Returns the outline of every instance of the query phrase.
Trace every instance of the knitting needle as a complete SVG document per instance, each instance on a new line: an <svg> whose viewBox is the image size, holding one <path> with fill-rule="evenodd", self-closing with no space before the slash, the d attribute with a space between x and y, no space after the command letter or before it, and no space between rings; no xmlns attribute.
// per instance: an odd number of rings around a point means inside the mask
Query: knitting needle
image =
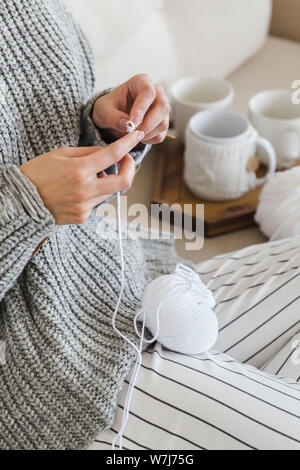
<svg viewBox="0 0 300 470"><path fill-rule="evenodd" d="M141 128L142 124L141 123L138 127L134 127L136 126L130 121L128 121L127 123L127 127L128 131L130 128L130 132L131 132L136 129L139 130ZM174 134L167 133L166 135L166 139L167 138L174 140L176 139L176 136L172 135Z"/></svg>
<svg viewBox="0 0 300 470"><path fill-rule="evenodd" d="M40 243L32 254L30 258L31 261L35 255L45 243L48 239L48 237L46 238Z"/></svg>

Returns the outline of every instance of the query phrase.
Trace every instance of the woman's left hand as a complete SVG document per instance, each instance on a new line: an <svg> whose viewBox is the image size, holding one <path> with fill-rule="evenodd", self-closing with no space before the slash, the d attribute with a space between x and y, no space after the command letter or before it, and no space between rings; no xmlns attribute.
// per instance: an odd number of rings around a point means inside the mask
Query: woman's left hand
<svg viewBox="0 0 300 470"><path fill-rule="evenodd" d="M157 144L163 142L166 136L169 126L169 120L170 106L166 95L163 86L159 84L154 84L150 77L144 73L133 77L110 93L99 98L94 105L93 116L93 120L98 127L107 130L113 137L118 138L124 135L127 132L126 123L129 119L145 133L144 144Z"/></svg>

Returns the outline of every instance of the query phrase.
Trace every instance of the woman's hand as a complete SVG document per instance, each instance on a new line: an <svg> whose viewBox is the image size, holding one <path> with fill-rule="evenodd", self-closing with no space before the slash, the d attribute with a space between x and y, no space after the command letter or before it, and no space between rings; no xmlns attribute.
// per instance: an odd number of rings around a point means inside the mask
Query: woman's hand
<svg viewBox="0 0 300 470"><path fill-rule="evenodd" d="M145 132L144 144L155 144L160 143L165 139L169 125L169 120L170 106L163 88L160 84L154 84L148 75L143 74L135 76L108 94L101 97L95 102L93 113L93 119L96 125L100 128L109 130L114 137L118 138L127 132L126 123L130 119L137 127L142 123L140 129Z"/></svg>
<svg viewBox="0 0 300 470"><path fill-rule="evenodd" d="M132 157L128 154L144 137L144 132L136 131L106 147L98 147L78 148L68 147L59 149L35 158L21 165L20 169L31 181L36 186L45 205L53 215L58 225L83 224L88 218L93 208L101 203L110 195L130 188L135 174L135 165ZM119 175L106 176L105 169L120 161Z"/></svg>

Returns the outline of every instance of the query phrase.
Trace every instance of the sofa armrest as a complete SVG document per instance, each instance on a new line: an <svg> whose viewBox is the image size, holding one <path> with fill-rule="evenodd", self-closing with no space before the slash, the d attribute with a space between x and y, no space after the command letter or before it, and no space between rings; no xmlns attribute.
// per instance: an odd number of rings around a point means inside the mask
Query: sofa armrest
<svg viewBox="0 0 300 470"><path fill-rule="evenodd" d="M300 41L300 29L299 25L300 17L300 4L299 0L273 0L273 14L271 26L271 34L277 36L298 41Z"/></svg>

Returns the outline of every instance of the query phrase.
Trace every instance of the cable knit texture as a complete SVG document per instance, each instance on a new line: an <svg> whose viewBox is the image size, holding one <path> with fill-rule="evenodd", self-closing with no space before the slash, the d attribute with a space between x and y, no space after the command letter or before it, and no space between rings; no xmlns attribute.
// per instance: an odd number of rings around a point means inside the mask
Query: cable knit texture
<svg viewBox="0 0 300 470"><path fill-rule="evenodd" d="M39 155L65 145L105 145L100 130L95 127L91 118L91 111L95 98L91 99L94 81L92 53L83 34L59 0L1 0L0 5L0 338L6 345L6 363L0 366L0 449L76 449L85 447L98 432L110 426L113 420L117 396L135 357L130 347L113 332L111 322L120 289L120 254L117 240L101 237L101 227L96 231L96 224L100 221L93 215L84 226L57 227L52 216L43 203L36 188L19 170L20 164ZM126 272L126 286L118 318L118 327L135 342L132 321L147 283L158 275L169 272L175 263L170 244L147 241L126 240L124 244ZM35 248L46 237L50 238L30 262L30 257ZM148 148L132 154L139 164Z"/></svg>

